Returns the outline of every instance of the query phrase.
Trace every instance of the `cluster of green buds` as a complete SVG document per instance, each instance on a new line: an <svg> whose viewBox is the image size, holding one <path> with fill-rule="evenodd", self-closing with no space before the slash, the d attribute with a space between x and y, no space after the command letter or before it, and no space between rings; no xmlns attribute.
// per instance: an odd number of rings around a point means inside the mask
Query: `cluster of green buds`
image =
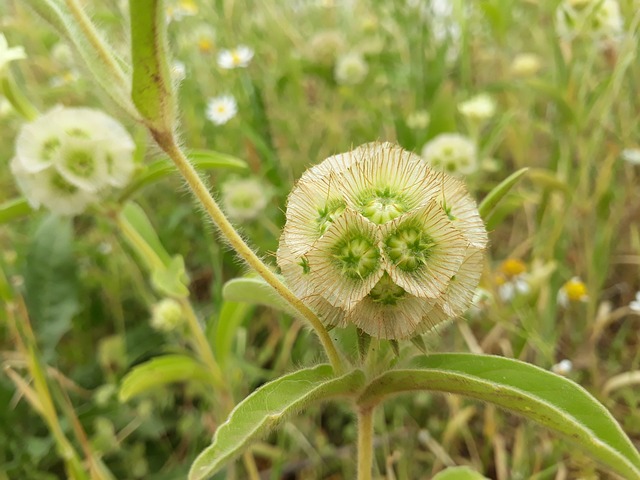
<svg viewBox="0 0 640 480"><path fill-rule="evenodd" d="M484 250L487 244L487 234L476 205L461 181L430 168L421 157L392 144L375 142L363 145L350 152L333 156L305 172L289 196L286 215L287 219L277 254L278 265L294 293L313 309L327 326L345 326L351 323L372 336L390 339L405 339L426 332L446 320L459 315L469 306L482 272Z"/></svg>

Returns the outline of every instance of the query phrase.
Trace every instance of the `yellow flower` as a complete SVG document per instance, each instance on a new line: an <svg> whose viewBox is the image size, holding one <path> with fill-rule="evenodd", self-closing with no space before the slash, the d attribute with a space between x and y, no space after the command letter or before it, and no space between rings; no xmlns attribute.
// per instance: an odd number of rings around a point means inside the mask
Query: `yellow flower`
<svg viewBox="0 0 640 480"><path fill-rule="evenodd" d="M278 263L285 278L297 295L319 314L325 324L342 326L352 323L372 336L394 339L410 338L464 312L471 302L481 274L483 252L487 244L487 234L475 204L461 181L430 169L420 157L392 144L378 142L363 145L350 152L333 156L304 173L288 199L287 220L277 254Z"/></svg>
<svg viewBox="0 0 640 480"><path fill-rule="evenodd" d="M585 302L589 300L588 291L586 285L581 281L579 277L573 277L562 286L558 294L558 302L565 307L571 302Z"/></svg>

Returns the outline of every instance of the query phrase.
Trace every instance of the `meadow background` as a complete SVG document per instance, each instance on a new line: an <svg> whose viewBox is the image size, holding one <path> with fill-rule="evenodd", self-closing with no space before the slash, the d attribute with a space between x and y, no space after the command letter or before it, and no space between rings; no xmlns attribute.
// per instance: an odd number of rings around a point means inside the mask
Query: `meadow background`
<svg viewBox="0 0 640 480"><path fill-rule="evenodd" d="M583 385L609 409L636 444L640 445L640 297L640 77L639 44L640 3L630 0L618 1L623 30L607 35L584 28L580 31L558 29L558 1L512 0L440 1L174 1L167 1L168 30L178 88L182 141L187 148L223 151L247 162L245 171L210 170L206 175L222 203L241 177L257 181L265 201L258 214L235 222L261 255L274 265L287 194L305 169L331 155L373 140L392 141L419 154L426 143L445 132L462 134L477 145L477 164L464 178L478 201L505 177L526 166L530 170L488 220L490 245L477 304L461 319L425 339L431 352L467 351L506 355L561 373ZM162 299L150 284L147 271L118 232L113 218L119 202L116 195L94 210L75 218L67 244L54 248L42 232L48 214L41 210L3 219L0 229L1 267L16 292L27 293L27 304L56 314L32 316L31 323L54 396L61 431L72 440L80 427L87 437L74 441L79 451L86 446L120 479L183 479L194 456L207 445L218 423L215 394L196 382L173 383L123 402L118 399L119 382L131 367L162 353L181 351L188 342L181 327L165 331L152 322L152 306ZM448 465L468 464L492 479L612 479L571 445L538 427L491 407L452 396L413 394L388 402L375 420L377 477L402 480L426 478ZM176 174L132 194L147 214L167 252L184 256L192 303L205 326L219 318L224 307L240 320L230 340L227 372L238 400L271 378L322 359L317 340L299 321L264 306L223 301L222 285L247 271L214 234ZM22 45L28 57L6 66L31 101L43 112L56 105L98 107L127 122L95 85L68 45L19 0L0 1L0 29L12 45ZM347 407L334 403L304 411L253 450L264 479L354 478L355 423ZM9 311L2 307L0 317L0 445L0 479L61 479L65 472L49 428L7 372L24 373L26 359L8 325ZM0 97L0 208L21 195L8 167L23 119ZM125 59L128 55L127 2L102 0L86 2L90 14ZM207 102L220 95L234 95L238 114L219 126L206 117ZM246 68L223 69L216 62L221 50L248 45L255 53ZM146 163L162 158L140 125L125 124L137 141L137 162ZM494 111L467 114L459 105L481 94L490 96ZM53 284L63 290L55 311L39 303ZM246 478L242 464L215 478ZM358 65L340 75L336 67L348 56Z"/></svg>

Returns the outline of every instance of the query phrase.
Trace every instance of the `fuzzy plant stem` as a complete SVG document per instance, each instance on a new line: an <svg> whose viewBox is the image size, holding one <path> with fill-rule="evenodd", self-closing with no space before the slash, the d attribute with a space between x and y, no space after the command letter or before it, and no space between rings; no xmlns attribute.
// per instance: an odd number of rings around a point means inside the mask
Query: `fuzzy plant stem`
<svg viewBox="0 0 640 480"><path fill-rule="evenodd" d="M373 414L375 406L359 406L357 418L358 424L358 438L357 453L358 457L357 464L357 480L372 480L373 450Z"/></svg>
<svg viewBox="0 0 640 480"><path fill-rule="evenodd" d="M269 267L263 263L253 250L249 247L224 214L193 166L178 146L173 135L151 130L155 139L159 145L172 160L187 182L191 190L203 206L223 236L240 256L251 267L309 322L318 336L337 375L345 370L343 361L328 333L317 316L299 299L292 292L287 286L283 284Z"/></svg>

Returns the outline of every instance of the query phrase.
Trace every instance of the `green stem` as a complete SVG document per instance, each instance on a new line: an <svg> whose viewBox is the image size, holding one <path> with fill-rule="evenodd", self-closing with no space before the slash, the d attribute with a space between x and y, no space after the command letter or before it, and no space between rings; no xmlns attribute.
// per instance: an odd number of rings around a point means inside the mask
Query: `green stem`
<svg viewBox="0 0 640 480"><path fill-rule="evenodd" d="M358 448L357 475L357 480L372 480L373 451L373 418L374 406L361 407L361 405L358 409Z"/></svg>
<svg viewBox="0 0 640 480"><path fill-rule="evenodd" d="M234 228L222 211L193 166L178 146L172 134L160 132L151 130L158 144L173 161L187 182L191 190L203 206L223 236L235 250L251 267L309 322L316 332L337 375L344 371L344 364L327 331L319 319L301 300L297 298L289 288L281 282L273 271L265 265Z"/></svg>
<svg viewBox="0 0 640 480"><path fill-rule="evenodd" d="M187 299L179 299L181 306L186 315L188 325L195 345L194 346L200 357L207 365L213 376L215 384L219 387L224 387L225 385L223 374L213 355L212 351L195 313L190 303ZM228 396L225 386L223 395Z"/></svg>
<svg viewBox="0 0 640 480"><path fill-rule="evenodd" d="M225 398L229 395L225 386L224 377L220 368L213 355L208 341L189 300L185 298L178 299L186 318L193 345L201 360L205 362L211 373L216 387L223 389ZM136 251L144 257L144 261L151 270L158 268L163 268L163 263L161 258L157 254L138 233L122 216L118 216L118 224L121 231L130 243L135 245Z"/></svg>
<svg viewBox="0 0 640 480"><path fill-rule="evenodd" d="M128 87L128 79L124 72L100 37L94 25L90 19L86 14L80 3L76 0L65 0L69 11L99 57L102 63L106 66L113 76L116 81L120 84L120 90L127 91Z"/></svg>
<svg viewBox="0 0 640 480"><path fill-rule="evenodd" d="M26 120L30 122L34 120L38 117L39 113L37 109L30 101L23 92L17 85L9 73L2 78L2 91L5 97L11 104L16 111Z"/></svg>

